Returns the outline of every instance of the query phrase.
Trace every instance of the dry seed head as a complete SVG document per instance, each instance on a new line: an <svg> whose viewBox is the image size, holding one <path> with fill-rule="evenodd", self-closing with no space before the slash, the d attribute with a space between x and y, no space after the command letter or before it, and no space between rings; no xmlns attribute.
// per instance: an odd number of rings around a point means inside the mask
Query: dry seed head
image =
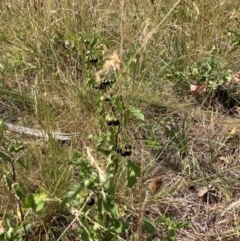
<svg viewBox="0 0 240 241"><path fill-rule="evenodd" d="M143 48L146 48L146 46L148 42L149 38L150 40L153 34L153 33L154 32L150 31L150 27L151 23L150 18L147 18L145 22L144 21L144 26L142 32L142 33L139 39L142 44Z"/></svg>
<svg viewBox="0 0 240 241"><path fill-rule="evenodd" d="M117 53L113 53L105 62L102 69L98 71L95 75L96 82L99 82L103 73L108 73L112 71L113 71L115 74L117 70L120 70L121 65L121 61Z"/></svg>
<svg viewBox="0 0 240 241"><path fill-rule="evenodd" d="M108 50L107 46L105 44L101 43L100 42L100 47L103 49L102 54L105 55L107 54Z"/></svg>
<svg viewBox="0 0 240 241"><path fill-rule="evenodd" d="M150 182L148 186L149 190L151 193L153 195L160 191L161 187L162 187L163 181L162 177L156 177L154 178L153 178L151 182Z"/></svg>
<svg viewBox="0 0 240 241"><path fill-rule="evenodd" d="M109 58L110 59L106 61L104 65L104 68L108 69L108 68L110 69L111 67L115 69L113 70L120 70L121 62L119 57L117 53L113 53Z"/></svg>
<svg viewBox="0 0 240 241"><path fill-rule="evenodd" d="M146 38L147 34L148 34L148 30L150 25L150 18L147 18L145 21L145 25L142 32L142 38L141 36L142 39Z"/></svg>

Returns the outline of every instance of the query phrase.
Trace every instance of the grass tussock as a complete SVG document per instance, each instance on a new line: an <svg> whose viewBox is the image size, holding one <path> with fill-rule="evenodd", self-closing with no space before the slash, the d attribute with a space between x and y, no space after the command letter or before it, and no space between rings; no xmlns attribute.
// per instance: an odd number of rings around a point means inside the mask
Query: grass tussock
<svg viewBox="0 0 240 241"><path fill-rule="evenodd" d="M195 1L181 0L158 1L150 0L128 1L42 1L9 1L0 3L1 26L0 31L0 119L7 123L39 130L49 134L49 138L38 138L33 135L13 132L4 126L0 131L0 173L3 178L0 182L0 234L8 230L8 240L220 240L239 240L240 217L239 212L239 106L240 25L240 1ZM51 136L51 132L67 133L73 135L71 141L58 141Z"/></svg>

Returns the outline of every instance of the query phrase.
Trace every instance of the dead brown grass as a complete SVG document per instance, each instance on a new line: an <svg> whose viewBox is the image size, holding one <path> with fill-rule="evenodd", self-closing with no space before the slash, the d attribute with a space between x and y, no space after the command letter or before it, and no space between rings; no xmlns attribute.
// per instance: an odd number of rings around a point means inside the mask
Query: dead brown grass
<svg viewBox="0 0 240 241"><path fill-rule="evenodd" d="M71 168L66 168L66 163L73 150L82 151L84 144L92 145L87 138L90 134L98 132L98 122L96 102L101 94L88 86L89 74L93 79L96 73L98 81L110 69L116 72L117 80L112 92L121 93L127 106L138 106L144 112L147 122L146 126L142 127L132 120L127 124L125 134L135 148L132 159L138 163L145 156L141 184L131 191L121 186L118 192L119 202L126 210L132 233L138 231L138 237L144 237L145 233L136 222L144 217L154 222L160 215L168 215L179 222L190 223L190 227L181 228L176 234L176 240L239 240L239 146L239 133L240 127L238 118L218 112L214 108L206 109L185 89L196 80L188 79L183 83L174 74L178 72L182 73L195 62L208 56L213 46L219 49L219 57L223 64L223 71L229 68L236 72L239 67L239 49L234 50L234 35L227 30L238 30L240 5L238 1L153 1L146 0L136 1L122 1L122 5L117 1L84 1L84 3L51 0L43 2L39 1L15 2L1 3L0 15L2 22L0 33L0 114L8 122L33 128L72 133L79 133L70 145L63 145L5 131L7 138L22 140L27 147L23 157L30 169L27 173L20 169L19 180L27 180L25 186L26 192L39 188L54 198L61 198L74 180ZM180 127L184 120L184 116L188 116L188 152L186 156L182 156L173 139L159 123L171 129L173 117L177 117ZM85 60L88 47L83 40L90 40L99 35L103 40L99 44L107 45L108 53L120 52L120 57L112 57L104 53L99 65L91 65ZM2 216L9 209L16 209L15 204L2 184L0 194L2 202L0 209ZM158 176L163 176L163 188L153 196L147 197L148 181ZM150 150L143 142L149 136L158 140L159 144L158 150ZM166 226L156 224L158 235L153 240L162 240L167 234ZM199 196L199 190L204 187L208 189L204 195ZM46 220L47 215L42 214L34 221ZM178 89L183 90L184 95L178 96ZM119 180L124 180L124 175L121 171ZM124 240L130 240L130 235ZM48 228L45 221L44 228Z"/></svg>

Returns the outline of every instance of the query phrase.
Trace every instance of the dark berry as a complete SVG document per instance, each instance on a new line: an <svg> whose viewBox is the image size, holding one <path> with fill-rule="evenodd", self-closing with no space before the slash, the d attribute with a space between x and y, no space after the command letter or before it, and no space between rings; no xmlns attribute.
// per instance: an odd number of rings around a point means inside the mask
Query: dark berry
<svg viewBox="0 0 240 241"><path fill-rule="evenodd" d="M97 86L95 86L96 89L105 90L106 88L111 86L114 82L110 80L106 80L102 82Z"/></svg>
<svg viewBox="0 0 240 241"><path fill-rule="evenodd" d="M133 147L130 145L126 145L125 148L127 149L131 149Z"/></svg>
<svg viewBox="0 0 240 241"><path fill-rule="evenodd" d="M118 119L114 119L116 120L113 120L113 124L114 126L118 126L120 123Z"/></svg>
<svg viewBox="0 0 240 241"><path fill-rule="evenodd" d="M106 124L109 126L113 125L114 122L111 120L106 120Z"/></svg>
<svg viewBox="0 0 240 241"><path fill-rule="evenodd" d="M95 199L91 197L91 199L90 197L87 201L87 205L89 206L93 206L95 203Z"/></svg>
<svg viewBox="0 0 240 241"><path fill-rule="evenodd" d="M121 152L121 148L118 146L116 146L115 149L116 152L119 153Z"/></svg>
<svg viewBox="0 0 240 241"><path fill-rule="evenodd" d="M101 83L97 86L94 88L98 89L103 90L107 88L107 84L104 83L106 82L103 82Z"/></svg>
<svg viewBox="0 0 240 241"><path fill-rule="evenodd" d="M124 157L127 156L125 150L120 150L121 157L122 156Z"/></svg>
<svg viewBox="0 0 240 241"><path fill-rule="evenodd" d="M98 61L98 59L97 58L93 58L88 61L91 63L97 63Z"/></svg>
<svg viewBox="0 0 240 241"><path fill-rule="evenodd" d="M112 95L108 95L105 99L106 103L107 102L111 101Z"/></svg>
<svg viewBox="0 0 240 241"><path fill-rule="evenodd" d="M119 120L113 116L107 116L105 120L106 120L106 124L109 126L113 125L116 126L120 124Z"/></svg>
<svg viewBox="0 0 240 241"><path fill-rule="evenodd" d="M121 156L126 157L126 156L130 156L131 154L131 150L121 150L120 152Z"/></svg>
<svg viewBox="0 0 240 241"><path fill-rule="evenodd" d="M130 156L131 154L131 150L125 150L125 152L126 156Z"/></svg>

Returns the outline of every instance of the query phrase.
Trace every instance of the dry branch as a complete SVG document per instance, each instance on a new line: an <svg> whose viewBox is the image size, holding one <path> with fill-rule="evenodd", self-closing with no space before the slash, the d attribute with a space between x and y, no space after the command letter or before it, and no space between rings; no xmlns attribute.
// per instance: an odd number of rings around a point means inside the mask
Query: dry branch
<svg viewBox="0 0 240 241"><path fill-rule="evenodd" d="M5 123L5 126L11 131L12 131L29 135L42 138L49 138L49 136L52 136L54 139L62 141L68 141L72 139L72 137L76 136L78 134L76 133L69 133L53 132L47 132L43 130L35 129L30 128L21 126L15 125L9 123Z"/></svg>

